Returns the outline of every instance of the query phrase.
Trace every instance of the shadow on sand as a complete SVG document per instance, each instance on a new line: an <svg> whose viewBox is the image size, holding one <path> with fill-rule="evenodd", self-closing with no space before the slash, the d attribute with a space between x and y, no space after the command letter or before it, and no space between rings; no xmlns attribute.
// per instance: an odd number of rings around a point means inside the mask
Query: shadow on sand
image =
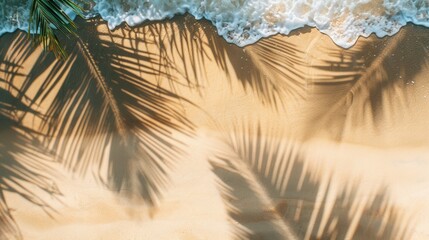
<svg viewBox="0 0 429 240"><path fill-rule="evenodd" d="M381 40L374 37L358 42L357 46L350 50L340 49L327 49L325 53L330 56L332 60L324 60L318 65L311 66L321 71L309 83L312 87L314 104L312 110L312 117L308 116L307 121L312 123L308 130L310 135L315 131L327 131L338 140L342 140L349 130L364 126L371 127L373 132L378 132L389 119L395 119L395 115L401 116L408 114L411 100L415 97L408 93L406 88L411 88L417 83L424 87L425 82L416 82L416 77L427 67L429 59L428 49L429 36L425 28L410 24L395 35Z"/></svg>
<svg viewBox="0 0 429 240"><path fill-rule="evenodd" d="M261 129L260 125L241 124L231 133L229 138L216 151L215 156L211 158L213 171L218 177L219 188L230 216L236 239L387 239L410 239L412 227L410 226L408 217L394 206L385 187L378 188L372 194L368 193L362 198L358 181L351 181L339 187L333 183L331 175L327 172L323 176L308 166L309 162L304 145L288 139L278 139Z"/></svg>
<svg viewBox="0 0 429 240"><path fill-rule="evenodd" d="M31 184L52 195L52 183L38 171L45 168L39 165L49 152L68 169L82 175L93 174L113 190L128 197L142 199L149 205L156 205L164 188L168 187L168 172L174 167L186 144L174 137L173 132L192 136L194 127L182 108L184 102L195 105L175 91L175 84L181 84L197 91L205 84L205 61L214 61L231 80L237 78L244 89L249 89L264 103L281 112L284 101L304 98L307 88L306 76L298 68L303 65L303 53L292 44L275 38L265 39L254 45L243 48L227 44L216 33L211 25L204 21L196 21L189 16L178 16L171 20L152 23L130 29L124 26L114 32L107 31L104 22L97 20L79 20L79 39L68 40L66 45L71 57L64 61L55 60L53 54L36 53L23 32L4 35L1 40L9 43L0 45L1 88L0 109L1 134L0 143L0 232L6 236L19 234L4 197L4 192L15 192L37 205L48 208L41 200L23 185ZM361 202L356 196L357 186L352 182L336 194L332 203L330 193L330 180L323 182L305 167L305 152L298 143L247 134L232 136L227 142L227 153L218 155L213 161L213 169L218 176L231 218L238 223L237 237L244 239L282 239L286 236L310 239L407 239L410 228L391 203L386 190L382 188L370 199ZM389 81L366 81L360 63L362 52L352 57L339 57L340 63L327 62L319 69L347 74L337 77L324 76L315 85L323 85L348 83L350 87L338 105L343 106L360 89L376 102L380 97L379 90L385 88ZM410 79L420 68L403 66ZM392 61L396 64L403 60L385 58L370 60L374 63ZM26 118L37 118L39 123L30 126L24 123ZM410 56L396 48L397 55ZM18 153L24 157L19 161L16 157ZM334 113L339 109L334 106L330 112ZM426 59L422 54L417 59ZM29 61L33 65L27 70ZM162 81L169 83L166 88ZM391 79L390 75L381 79Z"/></svg>

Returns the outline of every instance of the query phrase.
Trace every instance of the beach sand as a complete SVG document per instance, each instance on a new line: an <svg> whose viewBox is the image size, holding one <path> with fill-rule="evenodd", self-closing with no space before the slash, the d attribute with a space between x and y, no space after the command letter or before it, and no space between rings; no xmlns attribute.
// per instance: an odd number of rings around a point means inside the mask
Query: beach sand
<svg viewBox="0 0 429 240"><path fill-rule="evenodd" d="M84 160L85 155L66 151L60 162L50 161L52 184L62 192L56 198L44 196L45 202L55 210L50 217L39 207L11 192L5 197L24 239L310 239L429 239L429 86L429 30L415 25L407 25L397 35L380 39L373 36L361 39L351 49L343 49L335 45L329 37L311 28L300 29L287 36L276 35L244 48L226 43L207 21L197 21L190 16L179 16L170 20L148 23L138 27L122 26L110 32L105 23L98 19L78 21L80 41L68 40L69 59L60 64L41 50L29 48L22 31L0 37L1 53L5 60L15 63L19 67L6 69L6 64L0 65L2 77L21 88L24 81L35 80L26 93L31 100L46 78L53 74L58 83L46 86L49 90L44 99L38 98L34 107L42 113L49 113L49 107L63 83L82 80L67 78L72 70L75 77L80 72L112 81L116 87L112 92L124 93L108 106L122 105L138 116L144 111L151 127L164 125L148 111L133 107L136 99L154 98L168 91L169 97L149 108L163 107L177 111L167 120L179 124L166 130L168 141L180 145L180 153L175 154L173 163L167 172L169 179L152 206L141 200L130 187L128 196L119 195L102 184L97 177L98 171L106 180L111 178L106 166L107 156L99 170L97 163L73 168L68 162ZM145 88L153 94L136 96L132 84L120 84L139 78L150 84ZM79 135L72 132L62 140L70 148L75 144L84 145L103 136L85 135L85 142L72 143ZM119 130L131 135L142 130L136 120L128 120L124 115L125 126L132 128ZM22 121L30 128L40 129L41 119L29 113ZM105 88L80 88L73 93L84 98ZM116 73L133 74L133 78L113 79ZM96 111L105 106L97 102L90 102ZM102 153L111 143L96 149ZM126 152L113 152L120 158ZM57 151L56 145L50 144L51 151ZM122 149L132 149L135 145L129 144ZM185 118L192 126L180 123ZM60 92L61 96L67 98L67 92ZM101 124L92 119L94 126Z"/></svg>

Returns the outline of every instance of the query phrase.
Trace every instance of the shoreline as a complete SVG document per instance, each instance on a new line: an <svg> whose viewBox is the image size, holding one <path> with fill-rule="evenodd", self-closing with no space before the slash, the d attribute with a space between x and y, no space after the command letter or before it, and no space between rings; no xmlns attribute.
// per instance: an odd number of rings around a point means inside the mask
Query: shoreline
<svg viewBox="0 0 429 240"><path fill-rule="evenodd" d="M292 35L296 32L303 32L308 28L315 29L321 33L327 35L337 46L346 49L354 48L353 47L360 39L365 38L370 38L374 36L380 39L387 37L391 37L395 35L404 28L408 26L412 25L425 28L429 28L426 23L416 23L411 20L407 20L404 25L401 26L396 32L392 33L385 32L379 37L377 32L373 31L369 33L359 35L353 44L348 44L348 46L343 46L334 39L337 37L331 36L327 31L330 29L322 29L315 24L316 23L310 24L306 23L301 26L292 28L286 33L279 31L267 35L263 35L258 36L256 40L252 40L252 42L243 45L236 43L232 42L224 37L223 37L228 43L236 45L240 47L245 47L256 43L264 39L272 37L278 35L287 36ZM185 11L173 14L173 16L168 15L163 18L157 19L146 19L141 22L137 24L130 24L125 20L121 21L121 23L116 25L112 30L109 26L109 31L114 31L121 28L137 28L152 24L156 24L160 22L167 21L174 21L175 18L192 17L195 21L202 22L205 24L209 23L212 27L216 28L215 23L212 19L207 18L203 16L198 17L191 13L190 14L189 9ZM81 22L95 20L101 20L104 24L109 24L108 20L103 19L99 14L92 16L88 11L87 13L88 17L82 17L76 16L72 17L74 22ZM9 30L0 34L0 37L5 34L9 34L13 33L17 31L21 31L28 32L28 31L23 29L18 28L14 31ZM215 30L218 32L219 29Z"/></svg>

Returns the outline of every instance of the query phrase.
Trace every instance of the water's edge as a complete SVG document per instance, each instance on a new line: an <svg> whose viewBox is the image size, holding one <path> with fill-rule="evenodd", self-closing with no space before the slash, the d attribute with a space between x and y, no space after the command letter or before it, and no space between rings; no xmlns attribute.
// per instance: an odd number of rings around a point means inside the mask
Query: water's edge
<svg viewBox="0 0 429 240"><path fill-rule="evenodd" d="M373 33L378 37L391 36L397 33L401 28L409 23L429 27L429 1L423 0L418 0L411 2L407 0L373 0L343 1L337 0L329 1L315 1L308 3L303 0L267 0L263 1L255 0L178 0L174 1L146 0L94 0L85 16L87 18L100 17L105 20L111 30L126 22L130 26L136 26L145 22L169 19L177 15L188 13L198 19L207 19L215 26L218 32L227 42L242 46L252 44L264 37L268 37L279 33L287 35L292 31L307 26L313 27L327 35L339 46L346 48L353 46L360 36L367 37ZM29 7L32 0L27 0L27 4L19 4L14 1L0 0L0 5L3 9L0 13L0 35L20 29L26 31L28 30ZM68 14L74 19L74 14Z"/></svg>

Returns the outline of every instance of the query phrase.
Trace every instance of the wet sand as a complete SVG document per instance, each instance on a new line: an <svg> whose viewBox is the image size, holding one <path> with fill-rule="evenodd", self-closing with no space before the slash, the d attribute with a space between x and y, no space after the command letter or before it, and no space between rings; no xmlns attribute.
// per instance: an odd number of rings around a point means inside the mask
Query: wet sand
<svg viewBox="0 0 429 240"><path fill-rule="evenodd" d="M44 99L38 98L34 106L39 112L49 114L51 105L57 98L81 99L103 92L113 92L86 104L94 105L95 116L104 117L103 108L110 109L115 117L115 105L119 105L118 114L128 111L145 117L135 119L130 115L105 119L117 127L109 138L153 135L165 128L166 149L181 149L165 154L173 157L166 173L168 179L151 205L142 197L134 178L134 171L145 164L141 161L124 170L128 183L110 189L100 182L118 181L114 170L110 171L106 163L113 154L118 160L117 166L122 166L122 158L136 146L129 143L108 153L114 142L98 145L93 152L107 152L101 164L87 160L101 156L88 154L83 146L100 140L104 135L80 135L72 131L66 136L57 131L52 132L60 142L56 145L48 141L49 148L54 152L64 147L62 158L48 163L55 174L49 174L50 180L63 193L55 198L43 196L47 204L55 210L50 217L39 207L14 194L6 193L6 199L24 239L429 239L429 178L427 174L429 167L429 83L426 75L429 71L429 30L412 25L403 28L399 34L381 39L374 37L362 39L351 49L343 49L335 45L328 37L309 27L295 32L288 36L274 36L242 48L226 43L207 22L194 20L189 15L132 28L124 26L110 32L104 22L97 20L79 21L80 41L68 40L69 60L59 63L49 55L18 44L25 33L8 34L0 38L1 53L5 61L16 63L16 68L0 65L0 76L20 88L24 81L35 80L26 92L28 99L35 99L37 91L47 78L58 79L46 87ZM73 95L60 89L66 82L78 81L81 71L88 81L109 81L115 88L88 85L74 90ZM33 129L40 129L41 119L33 114L26 114L24 124ZM133 81L140 78L146 83L139 96ZM139 108L138 102L147 107L146 99L159 102L147 109ZM95 126L105 124L95 117L86 121ZM87 114L89 110L85 107L70 111ZM117 73L128 74L129 78L115 78ZM69 100L64 108L80 104ZM60 115L57 121L64 121L66 115ZM68 149L81 149L81 155ZM41 131L48 131L50 126L44 126ZM148 143L156 138L144 138Z"/></svg>

